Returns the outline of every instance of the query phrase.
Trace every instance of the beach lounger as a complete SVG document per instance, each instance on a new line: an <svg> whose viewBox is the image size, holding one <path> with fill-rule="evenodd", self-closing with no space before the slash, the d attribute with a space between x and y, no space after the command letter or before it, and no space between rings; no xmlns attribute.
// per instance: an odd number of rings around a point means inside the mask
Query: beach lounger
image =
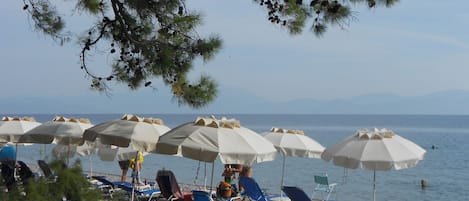
<svg viewBox="0 0 469 201"><path fill-rule="evenodd" d="M47 163L43 160L39 160L37 161L38 165L43 173L44 177L48 178L53 177L53 173L51 169Z"/></svg>
<svg viewBox="0 0 469 201"><path fill-rule="evenodd" d="M95 184L96 187L101 190L101 192L105 195L103 196L111 198L113 197L113 193L117 190L119 190L119 186L118 185L126 182L114 182L107 179L106 176L95 176L97 175L91 177L91 178L100 182L100 184Z"/></svg>
<svg viewBox="0 0 469 201"><path fill-rule="evenodd" d="M133 189L135 194L134 194L139 201L153 201L157 200L161 193L160 189L155 189L154 187L153 189L151 185L136 185ZM125 191L130 195L131 195L132 191L132 183L128 182L120 182L118 185L119 188Z"/></svg>
<svg viewBox="0 0 469 201"><path fill-rule="evenodd" d="M193 201L214 201L211 196L209 192L205 191L196 190L192 190L192 197Z"/></svg>
<svg viewBox="0 0 469 201"><path fill-rule="evenodd" d="M57 177L52 170L48 164L43 160L38 160L37 162L39 167L43 173L44 177L49 180L55 182L57 178Z"/></svg>
<svg viewBox="0 0 469 201"><path fill-rule="evenodd" d="M181 191L180 187L173 172L169 170L159 170L157 173L156 180L158 184L162 196L166 199L172 201L182 201L186 199L184 198L192 197L192 192L185 192Z"/></svg>
<svg viewBox="0 0 469 201"><path fill-rule="evenodd" d="M96 180L100 182L104 185L108 185L116 187L120 184L125 183L130 183L130 182L114 181L109 180L106 176L93 175L91 178Z"/></svg>
<svg viewBox="0 0 469 201"><path fill-rule="evenodd" d="M130 196L132 192L132 183L128 182L116 181L111 181L106 178L106 176L92 176L92 178L102 183L100 184L102 185L97 185L97 188L101 189L101 190L107 198L108 197L112 198L114 193L118 190L122 190L124 191ZM137 187L133 189L135 193L134 195L136 196L137 200L145 200L149 201L152 200L156 200L160 193L160 189L153 189L150 185L147 185L143 186L137 186Z"/></svg>
<svg viewBox="0 0 469 201"><path fill-rule="evenodd" d="M108 180L106 176L101 176L95 175L91 177L93 178L91 179L94 179L100 182L104 185L108 185L113 187L115 188L119 186L119 185L128 184L130 185L130 182L114 181L112 181Z"/></svg>
<svg viewBox="0 0 469 201"><path fill-rule="evenodd" d="M325 200L325 201L329 200L330 195L333 193L337 184L338 183L329 183L327 174L326 176L316 176L318 175L314 176L314 181L316 184L316 185L313 190L313 196L312 194L313 199L317 199L315 195L316 195L317 192L320 192L322 196L320 200ZM323 193L324 194L326 194L326 198L324 199Z"/></svg>
<svg viewBox="0 0 469 201"><path fill-rule="evenodd" d="M282 186L282 190L288 197L292 201L311 201L312 199L301 189L297 187L293 186Z"/></svg>
<svg viewBox="0 0 469 201"><path fill-rule="evenodd" d="M276 198L280 196L281 195L265 195L264 193L258 184L253 178L241 176L239 179L240 185L244 188L244 192L251 200L256 201L270 201L274 198Z"/></svg>

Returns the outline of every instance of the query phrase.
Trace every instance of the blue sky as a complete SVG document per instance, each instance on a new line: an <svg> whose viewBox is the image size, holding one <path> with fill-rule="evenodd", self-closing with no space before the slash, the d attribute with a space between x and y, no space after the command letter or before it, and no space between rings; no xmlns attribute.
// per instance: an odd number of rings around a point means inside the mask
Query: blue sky
<svg viewBox="0 0 469 201"><path fill-rule="evenodd" d="M449 3L445 1L427 0L404 0L390 8L369 9L364 6L352 6L356 19L345 30L332 26L322 38L316 38L307 28L302 35L291 36L284 29L272 25L265 20L265 12L251 1L188 0L188 7L203 13L205 17L204 24L199 30L200 35L218 34L224 39L224 48L213 60L206 63L198 62L191 74L194 78L203 73L210 75L217 80L221 88L249 93L267 101L278 102L301 99L331 100L377 93L389 93L404 96L418 96L446 90L469 90L469 56L469 13L463 9L469 8L469 1L453 0ZM33 31L32 24L22 9L22 1L7 0L0 9L0 22L4 28L0 29L0 64L3 70L0 74L0 79L3 84L2 97L51 96L84 96L97 93L89 90L89 82L80 68L78 57L79 49L74 42L61 47L41 34ZM124 87L116 85L112 93L136 93L146 95L151 99L161 94L167 97L167 88L155 81L157 91L146 88L133 92ZM84 30L86 20L75 13L67 27L74 30ZM93 58L95 66L106 66L108 58L103 56Z"/></svg>

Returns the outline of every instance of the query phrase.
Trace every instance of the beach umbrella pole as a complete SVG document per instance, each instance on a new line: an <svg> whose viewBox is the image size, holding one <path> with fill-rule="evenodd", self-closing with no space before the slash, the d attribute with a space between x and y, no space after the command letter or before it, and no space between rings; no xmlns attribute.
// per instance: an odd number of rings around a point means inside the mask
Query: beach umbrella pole
<svg viewBox="0 0 469 201"><path fill-rule="evenodd" d="M373 201L376 201L376 170L374 170L373 181Z"/></svg>
<svg viewBox="0 0 469 201"><path fill-rule="evenodd" d="M348 172L347 168L344 167L343 174L343 181L342 181L344 185L347 181L348 173Z"/></svg>
<svg viewBox="0 0 469 201"><path fill-rule="evenodd" d="M69 162L70 152L70 142L67 147L67 154L66 158L67 168L69 166Z"/></svg>
<svg viewBox="0 0 469 201"><path fill-rule="evenodd" d="M14 168L15 166L14 177L16 181L17 170L18 172L17 168L18 168L16 164L17 162L18 148L18 144L16 141L15 146L15 153Z"/></svg>
<svg viewBox="0 0 469 201"><path fill-rule="evenodd" d="M283 162L282 171L282 175L280 189L280 196L283 197L282 186L284 186L284 182L285 166L285 155L281 155L283 156Z"/></svg>
<svg viewBox="0 0 469 201"><path fill-rule="evenodd" d="M136 169L138 169L139 157L138 158L139 154L139 150L138 152L137 150L134 162L133 174L132 181L132 186L131 201L134 201L134 188L136 184L135 183L136 178L138 178L137 174L138 170Z"/></svg>
<svg viewBox="0 0 469 201"><path fill-rule="evenodd" d="M211 175L210 190L214 189L213 188L213 184L214 170L214 162L212 162L212 171Z"/></svg>
<svg viewBox="0 0 469 201"><path fill-rule="evenodd" d="M18 143L15 143L15 164L16 164L18 153Z"/></svg>
<svg viewBox="0 0 469 201"><path fill-rule="evenodd" d="M90 171L90 179L91 179L93 175L92 162L91 153L89 157Z"/></svg>
<svg viewBox="0 0 469 201"><path fill-rule="evenodd" d="M196 171L196 176L195 176L193 184L196 185L197 183L198 178L200 169L200 165L201 163L202 162L198 161L198 165Z"/></svg>
<svg viewBox="0 0 469 201"><path fill-rule="evenodd" d="M208 163L204 162L204 189L207 190L207 164Z"/></svg>

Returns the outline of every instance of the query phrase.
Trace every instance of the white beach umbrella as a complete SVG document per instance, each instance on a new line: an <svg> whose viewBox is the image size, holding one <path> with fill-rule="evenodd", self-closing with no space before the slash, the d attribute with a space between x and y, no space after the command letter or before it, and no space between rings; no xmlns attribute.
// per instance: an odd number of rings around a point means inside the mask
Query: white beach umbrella
<svg viewBox="0 0 469 201"><path fill-rule="evenodd" d="M184 157L200 161L210 162L214 162L217 157L220 157L221 162L225 164L243 164L250 165L256 162L273 161L277 152L274 146L267 140L255 132L247 128L240 126L239 121L232 119L224 119L218 120L214 118L202 118L198 117L196 121L183 124L169 131L165 134L161 136L157 144L156 153L172 155L178 154Z"/></svg>
<svg viewBox="0 0 469 201"><path fill-rule="evenodd" d="M170 130L170 128L164 125L162 119L150 118L144 118L133 115L126 114L121 118L98 124L86 130L83 136L86 141L95 141L98 137L101 144L110 145L114 145L120 147L130 147L142 152L150 152L156 150L156 144L161 134L162 134Z"/></svg>
<svg viewBox="0 0 469 201"><path fill-rule="evenodd" d="M267 140L255 132L247 128L240 126L239 120L222 118L221 120L214 118L206 118L198 117L195 122L191 122L183 124L169 131L165 134L161 136L157 144L156 153L172 155L177 155L196 160L212 163L212 174L211 187L213 183L213 163L218 156L223 164L241 164L250 165L257 162L273 161L277 152L274 146Z"/></svg>
<svg viewBox="0 0 469 201"><path fill-rule="evenodd" d="M287 130L280 128L271 128L270 132L266 132L262 134L265 138L271 142L283 157L283 164L282 171L281 186L284 186L285 162L286 156L295 157L320 158L322 153L325 148L319 143L313 139L305 135L303 131L299 130Z"/></svg>
<svg viewBox="0 0 469 201"><path fill-rule="evenodd" d="M42 124L34 128L27 132L20 138L19 142L29 143L50 144L55 143L69 146L70 145L80 145L84 142L83 138L83 134L84 130L93 126L89 120L84 118L68 118L61 116L59 116L50 121Z"/></svg>
<svg viewBox="0 0 469 201"><path fill-rule="evenodd" d="M80 145L84 142L83 138L83 134L84 130L93 126L89 119L81 118L68 118L61 116L57 116L51 121L46 122L32 129L24 134L19 140L19 142L27 143L50 144L54 143L68 146L69 152L72 145ZM66 158L68 165L68 158Z"/></svg>
<svg viewBox="0 0 469 201"><path fill-rule="evenodd" d="M126 114L121 118L98 124L91 128L87 129L84 133L84 139L88 141L95 141L99 138L100 143L106 145L112 145L123 148L130 148L136 151L134 156L138 159L138 152L148 152L156 150L156 144L160 136L164 133L170 130L170 128L164 125L162 119L139 117L135 115ZM132 201L134 198L132 190ZM137 164L138 160L136 160ZM134 185L132 185L133 189Z"/></svg>
<svg viewBox="0 0 469 201"><path fill-rule="evenodd" d="M6 143L10 142L13 143L17 143L19 139L23 134L36 127L42 124L38 122L32 117L3 117L1 122L0 120L0 143Z"/></svg>
<svg viewBox="0 0 469 201"><path fill-rule="evenodd" d="M21 136L23 135L30 130L42 124L38 122L32 117L12 117L4 116L0 122L0 143L14 143L16 147L16 156L18 153L18 142ZM15 155L15 160L17 160L17 158ZM25 143L20 143L23 144Z"/></svg>
<svg viewBox="0 0 469 201"><path fill-rule="evenodd" d="M418 162L424 158L425 150L416 144L396 134L392 131L387 129L374 129L365 129L359 130L353 135L325 149L321 156L324 160L328 161L332 160L335 165L347 168L354 169L360 167L367 170L373 170L374 174L373 179L373 200L376 200L376 170L396 170L414 167L416 166Z"/></svg>

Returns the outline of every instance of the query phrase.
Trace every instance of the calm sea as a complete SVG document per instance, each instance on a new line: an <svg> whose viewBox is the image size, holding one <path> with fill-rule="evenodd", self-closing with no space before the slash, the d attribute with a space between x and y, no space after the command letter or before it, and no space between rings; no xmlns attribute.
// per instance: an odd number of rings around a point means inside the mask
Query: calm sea
<svg viewBox="0 0 469 201"><path fill-rule="evenodd" d="M387 171L377 171L376 190L377 200L386 201L400 201L404 200L415 201L455 200L460 201L469 199L469 148L469 116L421 115L215 115L219 117L223 116L239 119L242 125L260 133L268 131L272 127L279 127L289 129L299 129L326 147L354 133L359 128L388 128L405 138L409 139L427 150L425 157L415 168ZM347 170L333 165L320 159L297 158L289 157L286 160L286 173L285 184L299 186L311 196L313 185L313 176L327 174L331 182L338 182L337 195L337 200L353 201L372 200L372 194L373 172L361 169ZM163 168L173 170L179 182L184 183L210 184L211 165L188 159L156 154L150 154L145 157L144 168L142 175L146 178L155 178L156 171ZM265 191L269 193L279 193L281 175L282 159L279 155L275 161L262 163L254 165L254 177ZM31 162L41 158L49 157L53 145L48 145L45 152L41 151L41 145L21 146L19 150L19 159ZM90 160L94 171L119 174L120 172L117 162L102 162L96 156L86 157L81 157L84 169L88 169ZM180 115L157 114L141 116L162 118L167 126L172 128L180 124L194 120L197 115ZM68 117L85 117L90 119L94 124L118 118L120 114L109 114L101 115L92 114L88 115L64 115ZM222 164L217 160L215 164L215 182L221 181ZM45 122L51 120L55 115L27 115L34 116L38 122ZM421 178L427 180L427 187L423 190L420 185Z"/></svg>

